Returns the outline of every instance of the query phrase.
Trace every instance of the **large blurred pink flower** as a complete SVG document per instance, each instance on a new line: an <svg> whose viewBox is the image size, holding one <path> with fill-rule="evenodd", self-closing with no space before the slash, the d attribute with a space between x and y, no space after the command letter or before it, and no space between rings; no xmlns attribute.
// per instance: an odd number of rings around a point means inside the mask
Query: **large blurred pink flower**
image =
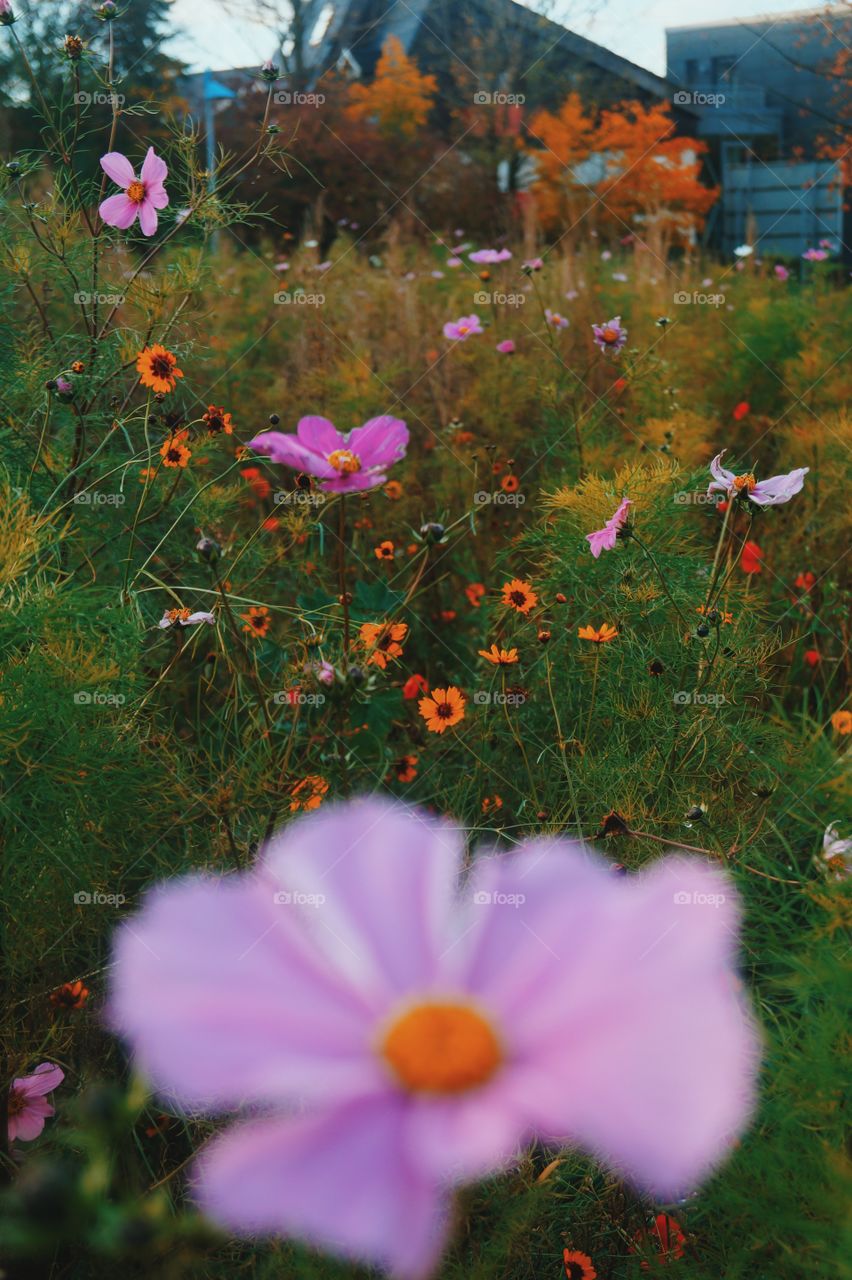
<svg viewBox="0 0 852 1280"><path fill-rule="evenodd" d="M208 1145L196 1166L195 1194L211 1217L240 1234L283 1233L410 1278L429 1275L447 1238L451 1187L504 1168L530 1139L576 1141L652 1191L668 1197L690 1188L726 1150L748 1114L757 1043L733 973L737 913L726 878L700 860L672 856L625 880L578 842L533 841L512 855L480 858L459 889L465 855L463 835L449 825L376 798L342 804L294 823L270 842L253 874L189 878L158 889L117 937L109 1017L157 1088L187 1107L214 1112L249 1104L254 1113Z"/></svg>
<svg viewBox="0 0 852 1280"><path fill-rule="evenodd" d="M149 147L138 180L131 162L122 154L117 152L106 153L100 160L101 167L110 179L124 189L122 194L111 195L100 204L99 213L104 222L111 226L121 229L129 229L138 215L141 232L148 237L156 232L158 223L157 209L165 208L169 203L169 198L163 184L169 170L164 160L156 154L153 147Z"/></svg>
<svg viewBox="0 0 852 1280"><path fill-rule="evenodd" d="M409 438L405 422L390 415L382 415L371 419L347 434L340 433L331 421L321 416L310 415L299 419L295 436L276 431L265 432L250 441L248 447L259 453L268 455L272 460L318 478L324 491L343 493L369 489L385 483L387 469L405 455Z"/></svg>
<svg viewBox="0 0 852 1280"><path fill-rule="evenodd" d="M14 1079L10 1090L8 1102L8 1137L10 1142L15 1140L32 1141L40 1135L47 1119L54 1115L54 1109L45 1096L58 1087L64 1079L64 1073L61 1068L51 1063L45 1062L38 1065L32 1075Z"/></svg>
<svg viewBox="0 0 852 1280"><path fill-rule="evenodd" d="M713 478L708 488L708 494L716 492L725 493L730 499L742 494L759 506L783 505L802 490L805 475L810 471L808 467L795 469L789 473L773 477L766 480L757 481L752 473L736 474L721 466L721 462L726 450L722 450L710 463L710 470Z"/></svg>
<svg viewBox="0 0 852 1280"><path fill-rule="evenodd" d="M613 516L607 521L602 529L594 531L586 535L594 558L599 558L602 550L609 550L614 549L619 532L627 521L627 510L631 503L631 499L625 498L620 504Z"/></svg>

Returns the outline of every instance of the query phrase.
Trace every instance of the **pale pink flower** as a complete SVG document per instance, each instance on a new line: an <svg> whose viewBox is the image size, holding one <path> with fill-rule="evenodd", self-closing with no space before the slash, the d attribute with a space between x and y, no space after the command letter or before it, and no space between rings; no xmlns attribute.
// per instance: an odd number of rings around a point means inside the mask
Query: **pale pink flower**
<svg viewBox="0 0 852 1280"><path fill-rule="evenodd" d="M446 265L450 268L457 268L463 265L463 260L457 256L453 256L449 258L448 257Z"/></svg>
<svg viewBox="0 0 852 1280"><path fill-rule="evenodd" d="M454 322L447 322L443 327L444 336L451 340L458 341L463 341L470 337L485 332L477 314L462 317Z"/></svg>
<svg viewBox="0 0 852 1280"><path fill-rule="evenodd" d="M183 616L185 611L180 609L172 609L165 612L158 624L159 629L167 629L177 624L184 627L198 625L202 623L209 625L215 625L215 616L212 612L199 611L190 613L186 611L186 616Z"/></svg>
<svg viewBox="0 0 852 1280"><path fill-rule="evenodd" d="M788 269L783 264L776 264L773 269L775 277L783 282L789 279L790 273Z"/></svg>
<svg viewBox="0 0 852 1280"><path fill-rule="evenodd" d="M827 260L829 254L825 249L817 248L809 248L802 254L802 258L807 261L820 262Z"/></svg>
<svg viewBox="0 0 852 1280"><path fill-rule="evenodd" d="M470 260L475 263L485 265L494 265L511 259L513 255L509 250L504 248L500 250L488 249L484 249L472 252L468 255Z"/></svg>
<svg viewBox="0 0 852 1280"><path fill-rule="evenodd" d="M405 456L409 435L405 422L390 415L382 415L371 419L347 434L341 433L330 420L318 415L310 415L299 419L295 436L276 431L264 432L249 442L248 447L298 471L305 472L319 479L323 490L341 493L367 490L385 483L389 466Z"/></svg>
<svg viewBox="0 0 852 1280"><path fill-rule="evenodd" d="M628 507L632 504L630 499L624 498L614 514L605 524L602 529L587 534L586 538L590 545L593 557L597 559L603 550L612 550L615 546L619 531L627 521Z"/></svg>
<svg viewBox="0 0 852 1280"><path fill-rule="evenodd" d="M559 313L554 311L549 308L545 308L545 316L547 324L554 329L560 330L568 327L569 321Z"/></svg>
<svg viewBox="0 0 852 1280"><path fill-rule="evenodd" d="M522 264L522 269L530 272L542 270L545 261L540 257L525 260Z"/></svg>
<svg viewBox="0 0 852 1280"><path fill-rule="evenodd" d="M124 189L123 193L110 196L100 204L99 213L105 224L121 229L129 229L138 215L141 232L148 237L156 232L158 223L157 209L165 208L169 203L169 198L163 184L169 170L164 160L156 154L153 147L149 147L138 180L129 160L121 153L111 152L101 157L100 164L107 176Z"/></svg>
<svg viewBox="0 0 852 1280"><path fill-rule="evenodd" d="M621 316L616 316L611 320L602 324L596 324L592 326L594 335L593 340L602 352L614 356L619 355L627 341L627 330L621 323Z"/></svg>
<svg viewBox="0 0 852 1280"><path fill-rule="evenodd" d="M15 1140L32 1141L40 1135L47 1119L54 1115L54 1108L47 1100L46 1095L53 1092L64 1079L64 1073L60 1067L48 1062L38 1065L32 1075L14 1079L10 1090L8 1102L8 1137L10 1142Z"/></svg>
<svg viewBox="0 0 852 1280"><path fill-rule="evenodd" d="M459 887L466 860L464 834L448 824L377 798L336 805L295 822L268 844L255 871L218 877L197 875L159 888L117 936L109 1013L112 1026L132 1043L138 1068L178 1106L215 1113L245 1105L249 1116L207 1144L195 1168L194 1193L210 1216L236 1234L286 1234L413 1280L431 1274L450 1231L452 1187L505 1169L531 1140L578 1143L651 1192L667 1199L693 1188L730 1146L749 1113L758 1046L734 970L738 914L728 879L702 860L672 856L624 879L580 843L543 838L511 854L479 857Z"/></svg>
<svg viewBox="0 0 852 1280"><path fill-rule="evenodd" d="M724 493L728 498L734 498L742 494L757 505L762 506L779 505L785 503L802 490L805 475L810 471L808 467L795 469L789 473L773 477L766 480L756 481L754 475L750 473L738 475L722 467L720 462L727 450L723 450L711 461L710 470L713 478L707 490L708 494L716 492Z"/></svg>

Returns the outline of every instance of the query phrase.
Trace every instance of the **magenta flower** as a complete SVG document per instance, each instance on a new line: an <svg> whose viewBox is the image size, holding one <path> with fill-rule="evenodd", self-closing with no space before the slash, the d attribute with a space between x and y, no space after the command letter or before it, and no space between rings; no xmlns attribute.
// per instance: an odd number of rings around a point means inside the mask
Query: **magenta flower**
<svg viewBox="0 0 852 1280"><path fill-rule="evenodd" d="M773 269L776 278L783 282L789 279L790 273L788 269L783 264L776 264Z"/></svg>
<svg viewBox="0 0 852 1280"><path fill-rule="evenodd" d="M521 269L530 272L542 270L544 264L543 258L538 257L523 261Z"/></svg>
<svg viewBox="0 0 852 1280"><path fill-rule="evenodd" d="M594 342L602 352L613 356L618 355L626 344L627 338L627 330L621 325L621 317L618 316L601 325L593 325Z"/></svg>
<svg viewBox="0 0 852 1280"><path fill-rule="evenodd" d="M501 354L514 354L516 350L516 345L514 341L510 339L505 339L496 344L496 350Z"/></svg>
<svg viewBox="0 0 852 1280"><path fill-rule="evenodd" d="M571 1139L665 1198L692 1188L733 1141L749 1110L757 1047L733 969L737 913L727 879L701 860L668 857L637 876L621 878L581 844L550 839L531 842L513 854L480 858L459 889L465 858L464 836L450 825L381 799L335 805L295 822L269 843L255 872L218 877L193 876L153 891L139 916L118 931L109 1014L112 1026L131 1041L139 1068L180 1106L213 1113L245 1104L251 1112L206 1147L195 1168L194 1193L210 1216L235 1233L293 1235L349 1258L381 1266L412 1280L430 1275L449 1231L451 1187L501 1170L535 1137L550 1143Z"/></svg>
<svg viewBox="0 0 852 1280"><path fill-rule="evenodd" d="M45 1097L58 1087L65 1077L62 1069L54 1064L45 1062L38 1065L32 1075L14 1079L10 1090L8 1102L8 1137L10 1142L15 1140L32 1141L40 1135L47 1119L54 1115L54 1108Z"/></svg>
<svg viewBox="0 0 852 1280"><path fill-rule="evenodd" d="M461 317L457 322L447 322L443 327L444 336L454 341L463 341L471 336L480 334L484 332L480 319L475 313L470 315Z"/></svg>
<svg viewBox="0 0 852 1280"><path fill-rule="evenodd" d="M504 248L500 250L488 249L479 250L472 252L468 255L470 260L475 263L486 265L494 265L511 259L513 255L509 250Z"/></svg>
<svg viewBox="0 0 852 1280"><path fill-rule="evenodd" d="M809 471L808 467L796 469L787 474L776 476L766 480L757 481L752 473L737 475L721 466L721 460L727 450L723 450L711 461L710 470L713 478L707 490L708 494L719 492L730 498L734 498L742 494L759 506L779 505L785 503L802 490L804 477Z"/></svg>
<svg viewBox="0 0 852 1280"><path fill-rule="evenodd" d="M371 489L385 482L387 469L405 455L409 438L405 422L390 415L382 415L371 419L347 434L340 433L329 419L316 415L310 415L299 419L295 436L276 431L264 432L249 442L248 447L269 456L273 462L280 463L318 478L324 491L342 493Z"/></svg>
<svg viewBox="0 0 852 1280"><path fill-rule="evenodd" d="M593 556L597 559L603 550L609 550L614 549L619 531L625 525L627 518L627 510L631 503L630 499L624 498L620 504L613 516L608 520L602 529L587 534L586 538L590 545Z"/></svg>
<svg viewBox="0 0 852 1280"><path fill-rule="evenodd" d="M157 209L165 208L169 203L169 198L163 184L169 170L164 160L156 154L153 147L149 147L138 180L129 160L121 153L111 152L101 157L100 164L105 173L118 185L124 189L122 194L113 195L104 200L99 207L99 213L105 224L121 229L129 229L138 215L141 232L148 237L156 232L158 223Z"/></svg>
<svg viewBox="0 0 852 1280"><path fill-rule="evenodd" d="M807 261L820 262L827 260L830 254L824 249L820 248L809 248L802 254L802 258Z"/></svg>

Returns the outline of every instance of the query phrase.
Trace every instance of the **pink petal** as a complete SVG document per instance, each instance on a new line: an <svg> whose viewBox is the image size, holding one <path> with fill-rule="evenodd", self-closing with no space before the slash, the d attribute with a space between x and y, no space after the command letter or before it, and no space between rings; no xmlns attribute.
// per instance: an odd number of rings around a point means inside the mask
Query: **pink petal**
<svg viewBox="0 0 852 1280"><path fill-rule="evenodd" d="M385 800L363 799L343 805L331 805L289 826L266 847L263 864L281 889L323 900L308 918L315 926L311 937L346 981L357 984L381 1001L402 997L410 988L424 988L435 980L439 957L452 942L448 920L462 856L462 842L453 827L419 812Z"/></svg>
<svg viewBox="0 0 852 1280"><path fill-rule="evenodd" d="M268 431L254 438L247 446L254 451L269 456L273 462L286 465L298 470L322 477L333 477L338 475L335 469L313 452L297 441L295 436L275 431Z"/></svg>
<svg viewBox="0 0 852 1280"><path fill-rule="evenodd" d="M30 1098L43 1096L53 1091L61 1084L65 1077L65 1072L59 1067L47 1061L38 1065L32 1074L14 1081L14 1087L23 1092Z"/></svg>
<svg viewBox="0 0 852 1280"><path fill-rule="evenodd" d="M140 206L132 201L122 192L109 197L100 204L99 211L100 217L108 225L121 229L128 229L135 220Z"/></svg>
<svg viewBox="0 0 852 1280"><path fill-rule="evenodd" d="M45 1126L45 1120L54 1115L54 1108L42 1099L37 1099L16 1116L11 1118L9 1122L9 1136L10 1140L32 1141L41 1134Z"/></svg>
<svg viewBox="0 0 852 1280"><path fill-rule="evenodd" d="M144 1067L162 1091L173 1091L181 1101L207 1107L236 1104L243 1098L275 1101L344 1095L384 1088L385 1079L369 1044L377 1013L366 1005L346 976L341 979L321 964L294 920L299 907L275 899L278 886L263 876L254 876L185 879L150 894L141 913L118 930L109 1016L113 1028L131 1040Z"/></svg>
<svg viewBox="0 0 852 1280"><path fill-rule="evenodd" d="M301 418L297 424L296 432L299 442L307 449L324 457L337 450L347 449L347 443L345 437L338 431L330 420L322 416L316 415L308 415Z"/></svg>
<svg viewBox="0 0 852 1280"><path fill-rule="evenodd" d="M389 415L381 415L366 422L352 431L349 437L349 447L358 454L364 467L383 468L402 458L405 454L409 439L409 433L404 421Z"/></svg>
<svg viewBox="0 0 852 1280"><path fill-rule="evenodd" d="M362 471L362 472L337 475L332 479L324 479L320 486L323 491L343 493L365 491L385 483L387 479L386 473L375 471Z"/></svg>
<svg viewBox="0 0 852 1280"><path fill-rule="evenodd" d="M167 207L169 203L169 196L163 187L159 186L155 186L146 188L146 198L157 210Z"/></svg>
<svg viewBox="0 0 852 1280"><path fill-rule="evenodd" d="M599 558L603 550L610 550L614 548L617 540L617 529L614 527L607 527L586 535L586 538L589 543L594 558Z"/></svg>
<svg viewBox="0 0 852 1280"><path fill-rule="evenodd" d="M157 155L153 147L149 147L141 171L141 178L146 187L153 186L160 187L168 174L168 167L165 161Z"/></svg>
<svg viewBox="0 0 852 1280"><path fill-rule="evenodd" d="M155 208L152 202L146 198L142 203L139 210L139 215L140 229L144 235L151 236L156 232L158 223L158 216Z"/></svg>
<svg viewBox="0 0 852 1280"><path fill-rule="evenodd" d="M808 467L795 470L785 475L781 475L757 482L754 490L747 494L750 500L760 506L778 505L787 501L802 490L805 476L809 471Z"/></svg>
<svg viewBox="0 0 852 1280"><path fill-rule="evenodd" d="M209 1216L239 1234L291 1234L351 1260L376 1264L407 1280L418 1280L431 1274L439 1257L448 1228L447 1199L436 1184L413 1171L403 1147L402 1100L389 1098L357 1103L317 1116L308 1115L285 1120L267 1119L236 1127L212 1144L199 1161L196 1195Z"/></svg>
<svg viewBox="0 0 852 1280"><path fill-rule="evenodd" d="M713 481L708 488L708 492L718 491L727 493L731 488L735 479L735 474L721 466L721 459L728 450L723 450L714 457L709 465Z"/></svg>
<svg viewBox="0 0 852 1280"><path fill-rule="evenodd" d="M109 178L121 187L126 188L135 180L135 172L131 163L123 154L116 152L110 152L101 157L100 162L102 168Z"/></svg>

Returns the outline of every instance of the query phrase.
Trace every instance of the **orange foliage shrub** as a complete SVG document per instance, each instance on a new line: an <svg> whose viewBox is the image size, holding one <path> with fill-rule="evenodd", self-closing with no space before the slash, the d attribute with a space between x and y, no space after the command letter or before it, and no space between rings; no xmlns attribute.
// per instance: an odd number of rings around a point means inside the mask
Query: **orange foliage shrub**
<svg viewBox="0 0 852 1280"><path fill-rule="evenodd" d="M372 84L367 86L356 84L351 87L348 113L353 120L367 120L375 124L386 137L400 137L411 138L427 121L437 86L435 77L420 72L415 61L407 57L399 40L392 36L385 41Z"/></svg>

